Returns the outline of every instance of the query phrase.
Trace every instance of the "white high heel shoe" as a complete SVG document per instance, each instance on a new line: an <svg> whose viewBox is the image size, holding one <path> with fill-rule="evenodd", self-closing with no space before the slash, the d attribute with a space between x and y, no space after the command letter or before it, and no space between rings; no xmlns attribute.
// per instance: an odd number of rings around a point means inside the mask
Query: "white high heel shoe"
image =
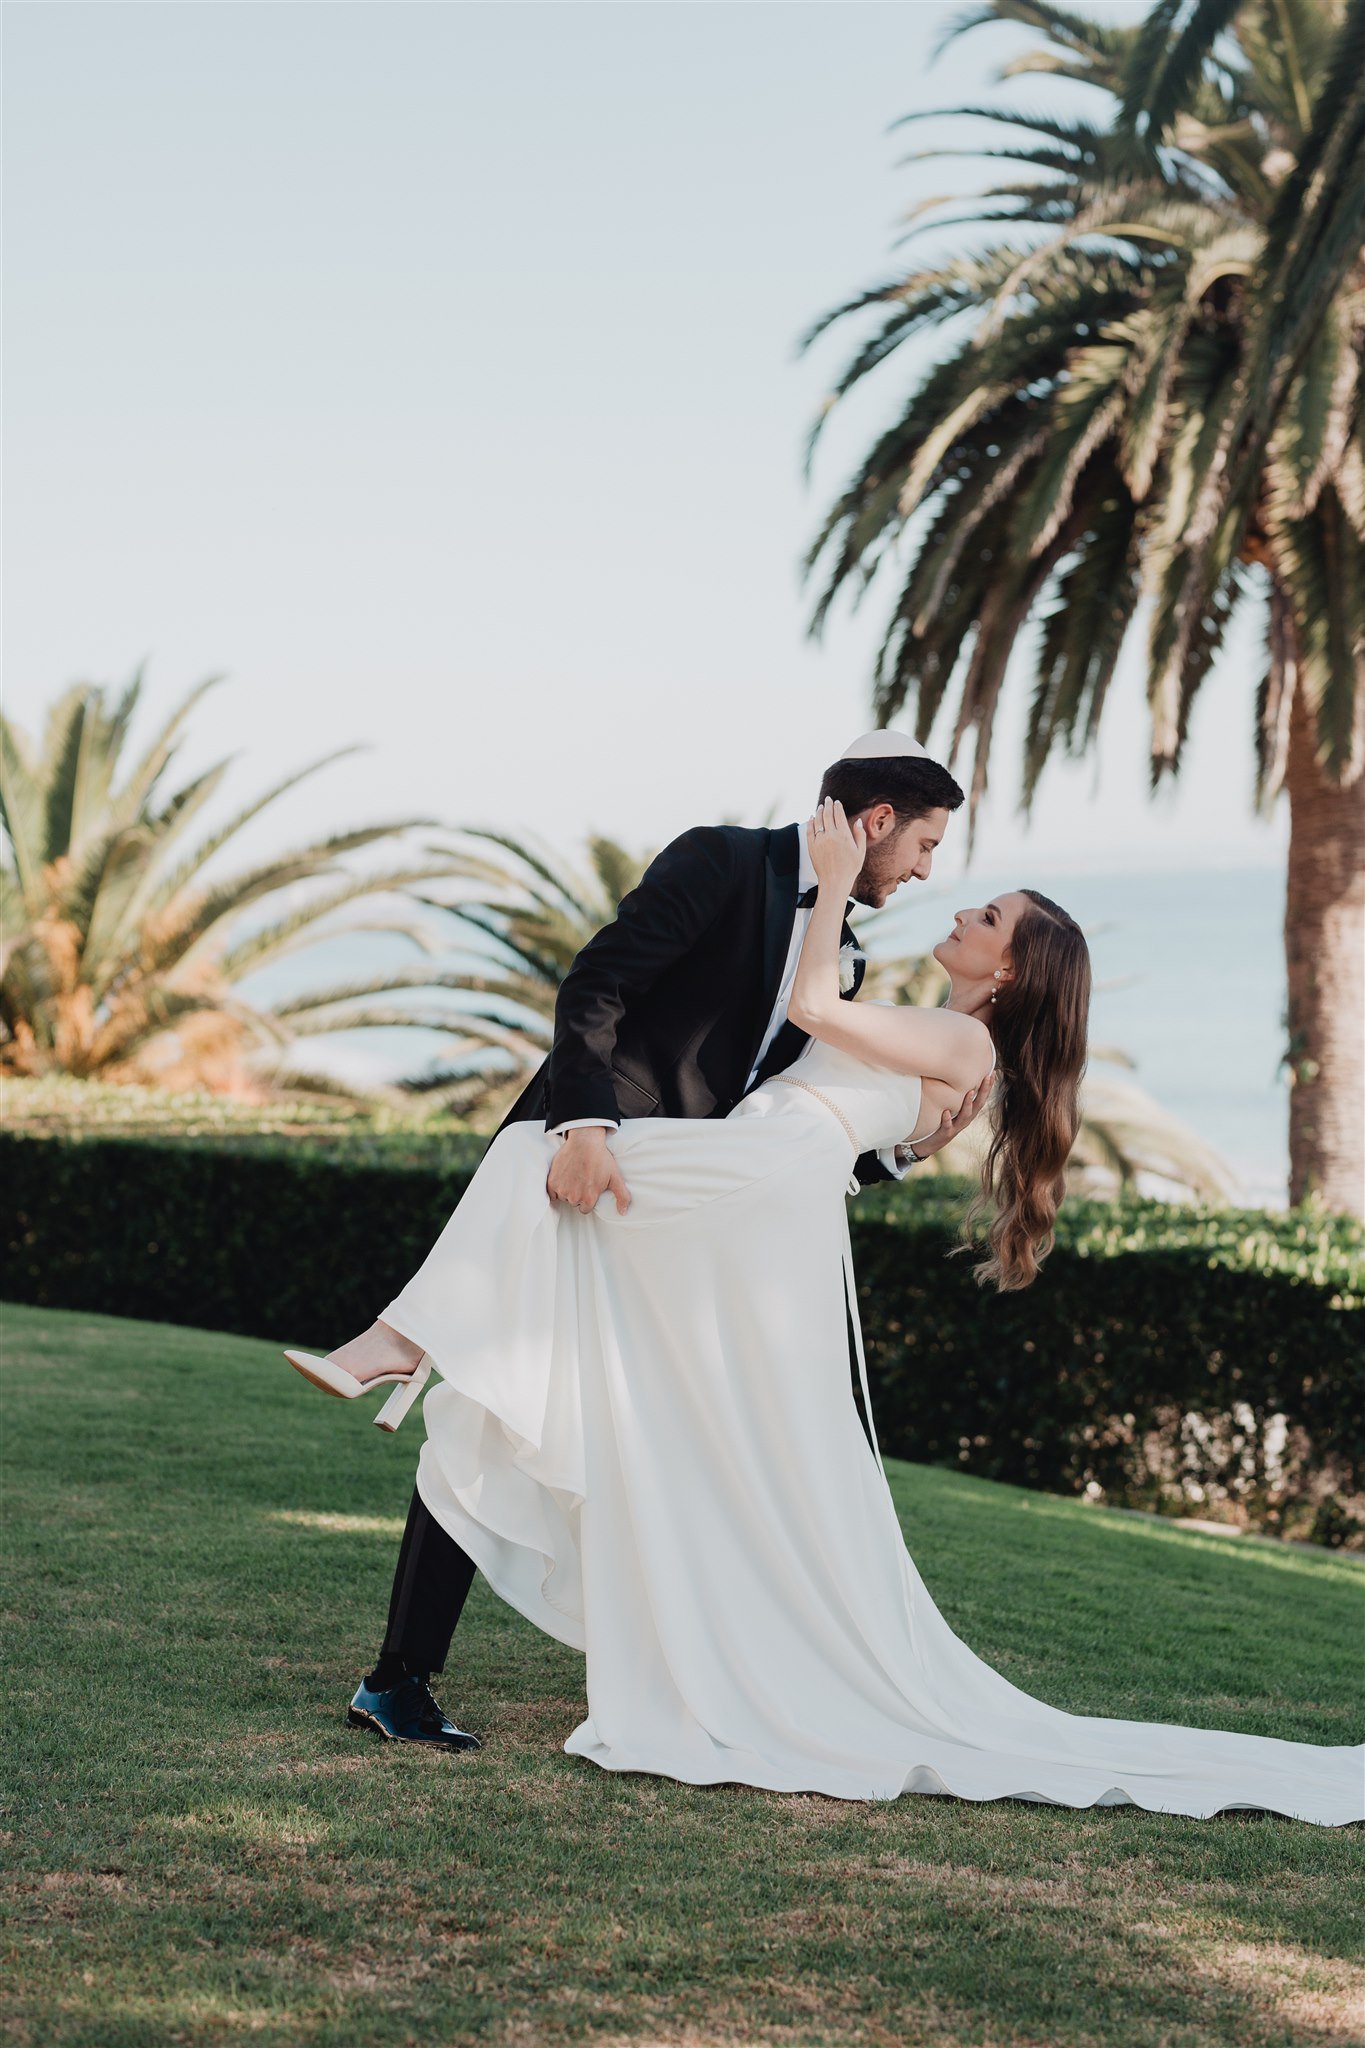
<svg viewBox="0 0 1365 2048"><path fill-rule="evenodd" d="M284 1357L308 1380L323 1391L345 1399L360 1398L381 1385L393 1385L394 1390L374 1418L375 1426L390 1433L398 1428L430 1377L432 1366L429 1356L424 1352L414 1367L405 1372L387 1371L364 1381L327 1358L292 1350L284 1350Z"/></svg>

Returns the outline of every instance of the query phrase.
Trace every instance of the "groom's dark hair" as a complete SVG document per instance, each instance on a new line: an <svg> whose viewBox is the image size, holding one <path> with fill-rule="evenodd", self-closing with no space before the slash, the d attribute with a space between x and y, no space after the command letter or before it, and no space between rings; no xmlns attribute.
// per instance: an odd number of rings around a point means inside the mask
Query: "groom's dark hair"
<svg viewBox="0 0 1365 2048"><path fill-rule="evenodd" d="M836 799L850 818L880 803L890 803L902 823L925 816L937 807L955 812L964 802L964 792L950 773L933 759L917 756L841 759L826 769L818 800Z"/></svg>

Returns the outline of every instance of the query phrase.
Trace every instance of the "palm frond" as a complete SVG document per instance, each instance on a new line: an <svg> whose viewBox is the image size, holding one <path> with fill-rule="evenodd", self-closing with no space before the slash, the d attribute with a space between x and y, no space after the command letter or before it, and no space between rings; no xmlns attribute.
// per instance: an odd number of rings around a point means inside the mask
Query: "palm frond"
<svg viewBox="0 0 1365 2048"><path fill-rule="evenodd" d="M1298 660L1293 608L1283 582L1274 579L1270 588L1266 619L1267 666L1258 690L1256 713L1256 800L1258 809L1265 815L1283 786L1288 758L1291 713L1297 681Z"/></svg>
<svg viewBox="0 0 1365 2048"><path fill-rule="evenodd" d="M1334 782L1351 782L1361 771L1361 705L1365 675L1365 548L1346 516L1333 488L1324 488L1311 515L1303 519L1274 517L1272 528L1277 567L1294 609L1297 682L1314 716L1319 763Z"/></svg>
<svg viewBox="0 0 1365 2048"><path fill-rule="evenodd" d="M1058 586L1052 609L1043 621L1034 691L1026 730L1022 803L1026 814L1032 807L1043 768L1058 744L1075 751L1093 741L1140 589L1137 508L1125 490L1118 486L1099 496L1088 530Z"/></svg>
<svg viewBox="0 0 1365 2048"><path fill-rule="evenodd" d="M1103 82L1109 83L1110 68L1129 52L1136 32L1127 26L1106 24L1070 7L1051 4L1051 0L991 0L989 5L974 7L953 18L941 34L935 54L942 54L953 42L978 27L1008 21L1041 31L1059 48L1104 69Z"/></svg>
<svg viewBox="0 0 1365 2048"><path fill-rule="evenodd" d="M1288 387L1281 417L1266 452L1266 489L1280 518L1301 519L1311 512L1324 483L1343 457L1360 364L1338 308L1330 307L1305 352L1303 362Z"/></svg>
<svg viewBox="0 0 1365 2048"><path fill-rule="evenodd" d="M454 970L419 968L387 970L372 976L307 990L269 1004L271 1015L283 1019L366 999L374 995L395 993L407 989L431 990L442 989L464 992L477 985L477 979Z"/></svg>
<svg viewBox="0 0 1365 2048"><path fill-rule="evenodd" d="M73 846L77 786L80 778L82 755L91 751L96 743L93 731L98 694L89 685L77 685L65 692L50 709L42 753L43 795L43 858L51 862Z"/></svg>
<svg viewBox="0 0 1365 2048"><path fill-rule="evenodd" d="M42 838L43 803L37 766L24 735L0 712L0 817L12 854L19 883L26 895L38 888L44 857Z"/></svg>
<svg viewBox="0 0 1365 2048"><path fill-rule="evenodd" d="M210 833L174 869L164 869L158 864L149 866L144 887L126 907L127 920L145 918L151 911L162 911L198 879L209 862L249 824L290 791L339 760L361 750L355 746L344 746L297 769L274 782ZM381 829L386 832L427 826L431 820L413 819Z"/></svg>
<svg viewBox="0 0 1365 2048"><path fill-rule="evenodd" d="M1120 115L1126 125L1159 135L1169 129L1182 105L1187 103L1221 36L1229 29L1244 0L1157 0L1143 22L1130 51L1122 89Z"/></svg>
<svg viewBox="0 0 1365 2048"><path fill-rule="evenodd" d="M328 889L311 893L305 901L230 944L218 960L218 971L227 982L235 982L303 943L313 943L331 932L319 932L316 928L349 904L380 898L394 892L408 893L417 883L439 878L449 872L448 864L440 861L420 861L344 878ZM235 914L235 909L276 891L273 885L259 889L254 887L223 916ZM302 879L327 879L321 868L307 872Z"/></svg>
<svg viewBox="0 0 1365 2048"><path fill-rule="evenodd" d="M130 822L143 812L172 757L191 713L208 692L226 679L224 671L207 676L192 687L175 707L132 771L114 800L120 822Z"/></svg>

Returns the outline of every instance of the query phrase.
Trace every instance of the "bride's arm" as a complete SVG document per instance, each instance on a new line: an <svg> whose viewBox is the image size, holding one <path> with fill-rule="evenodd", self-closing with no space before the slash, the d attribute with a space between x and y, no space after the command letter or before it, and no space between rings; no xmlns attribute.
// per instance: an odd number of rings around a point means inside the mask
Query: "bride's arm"
<svg viewBox="0 0 1365 2048"><path fill-rule="evenodd" d="M957 1012L904 1005L861 1005L841 1000L838 983L838 954L847 894L862 865L867 846L861 820L848 824L842 806L828 800L806 826L807 842L819 881L819 891L801 951L788 1009L789 1020L810 1035L866 1061L904 1073L935 1079L965 1091L975 1087L991 1067L991 1036L982 1023Z"/></svg>

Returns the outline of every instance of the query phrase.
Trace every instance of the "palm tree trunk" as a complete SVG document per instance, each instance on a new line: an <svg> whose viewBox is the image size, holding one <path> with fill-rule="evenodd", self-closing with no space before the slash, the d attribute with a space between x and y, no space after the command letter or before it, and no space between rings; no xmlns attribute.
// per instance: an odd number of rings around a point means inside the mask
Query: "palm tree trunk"
<svg viewBox="0 0 1365 2048"><path fill-rule="evenodd" d="M1344 789L1325 779L1317 763L1312 718L1301 687L1293 692L1286 777L1291 823L1285 922L1290 1074L1290 1198L1295 1204L1314 1192L1335 1212L1365 1215L1365 776Z"/></svg>

